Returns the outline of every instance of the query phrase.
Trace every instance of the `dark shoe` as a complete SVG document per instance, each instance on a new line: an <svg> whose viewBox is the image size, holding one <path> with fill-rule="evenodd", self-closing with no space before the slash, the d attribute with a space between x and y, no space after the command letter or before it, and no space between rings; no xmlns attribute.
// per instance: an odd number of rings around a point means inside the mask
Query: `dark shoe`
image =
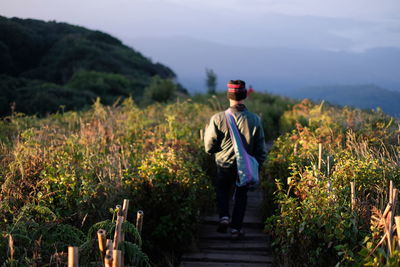
<svg viewBox="0 0 400 267"><path fill-rule="evenodd" d="M241 239L244 235L244 232L242 230L232 229L231 234L231 240L234 241Z"/></svg>
<svg viewBox="0 0 400 267"><path fill-rule="evenodd" d="M218 224L217 231L217 232L222 233L227 233L227 231L229 224L229 219L228 217L224 217L222 218L221 218Z"/></svg>

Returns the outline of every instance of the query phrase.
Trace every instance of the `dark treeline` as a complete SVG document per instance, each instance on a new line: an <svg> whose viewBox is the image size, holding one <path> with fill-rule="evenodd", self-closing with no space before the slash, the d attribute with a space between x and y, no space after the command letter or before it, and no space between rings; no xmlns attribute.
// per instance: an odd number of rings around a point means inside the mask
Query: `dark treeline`
<svg viewBox="0 0 400 267"><path fill-rule="evenodd" d="M174 82L175 74L171 69L159 63L155 63L134 50L124 45L117 39L107 34L64 23L46 22L30 19L7 18L0 16L0 116L8 115L13 111L40 115L59 110L60 106L66 110L73 109L79 109L92 103L96 97L100 97L105 104L113 103L119 97L133 96L135 100L154 97L154 93L144 94L146 87L154 87L154 84L163 85L168 92L185 91L180 85Z"/></svg>

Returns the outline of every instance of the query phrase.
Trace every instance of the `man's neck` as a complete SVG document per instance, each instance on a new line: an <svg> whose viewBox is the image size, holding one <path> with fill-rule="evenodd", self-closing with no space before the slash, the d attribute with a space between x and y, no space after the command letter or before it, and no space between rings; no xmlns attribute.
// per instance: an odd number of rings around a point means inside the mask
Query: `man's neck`
<svg viewBox="0 0 400 267"><path fill-rule="evenodd" d="M229 99L230 103L230 105L231 107L239 104L244 104L244 100L240 100L240 101Z"/></svg>

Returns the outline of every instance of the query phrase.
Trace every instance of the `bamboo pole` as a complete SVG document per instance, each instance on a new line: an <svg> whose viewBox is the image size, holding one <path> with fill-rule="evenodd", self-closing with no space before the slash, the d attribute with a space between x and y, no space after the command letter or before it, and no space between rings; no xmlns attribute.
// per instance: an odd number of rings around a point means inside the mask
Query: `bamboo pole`
<svg viewBox="0 0 400 267"><path fill-rule="evenodd" d="M136 226L137 229L140 234L142 230L143 222L144 212L141 210L139 210L138 212L137 210Z"/></svg>
<svg viewBox="0 0 400 267"><path fill-rule="evenodd" d="M118 216L117 218L115 231L114 235L114 239L113 248L114 250L118 249L118 245L121 240L121 233L123 218L123 216Z"/></svg>
<svg viewBox="0 0 400 267"><path fill-rule="evenodd" d="M129 201L128 199L124 199L123 204L122 211L123 221L127 221L128 212L129 206ZM119 241L124 241L125 239L124 231L122 229L121 232L121 240ZM121 257L120 264L122 267L124 264L124 257Z"/></svg>
<svg viewBox="0 0 400 267"><path fill-rule="evenodd" d="M350 182L351 186L351 207L352 211L355 211L356 205L355 187L355 182Z"/></svg>
<svg viewBox="0 0 400 267"><path fill-rule="evenodd" d="M110 250L107 250L104 260L104 263L105 267L112 267L113 263L113 258Z"/></svg>
<svg viewBox="0 0 400 267"><path fill-rule="evenodd" d="M121 205L116 205L116 212L117 216L120 216L122 214Z"/></svg>
<svg viewBox="0 0 400 267"><path fill-rule="evenodd" d="M113 241L111 239L107 239L106 242L106 250L108 250L112 251L113 249Z"/></svg>
<svg viewBox="0 0 400 267"><path fill-rule="evenodd" d="M98 243L99 248L100 252L100 256L102 260L103 259L105 255L106 247L106 231L104 229L100 229L97 231Z"/></svg>
<svg viewBox="0 0 400 267"><path fill-rule="evenodd" d="M78 251L78 247L69 246L68 249L68 267L79 267L79 260Z"/></svg>
<svg viewBox="0 0 400 267"><path fill-rule="evenodd" d="M123 204L122 211L122 215L124 218L124 220L127 220L127 217L129 205L129 201L128 199L124 199Z"/></svg>
<svg viewBox="0 0 400 267"><path fill-rule="evenodd" d="M322 165L322 143L319 143L318 145L319 149L318 158L318 169L320 172Z"/></svg>
<svg viewBox="0 0 400 267"><path fill-rule="evenodd" d="M396 231L397 233L398 248L400 251L400 216L395 216Z"/></svg>
<svg viewBox="0 0 400 267"><path fill-rule="evenodd" d="M122 256L121 250L113 250L112 253L113 262L112 263L112 267L120 267L122 266L121 262Z"/></svg>

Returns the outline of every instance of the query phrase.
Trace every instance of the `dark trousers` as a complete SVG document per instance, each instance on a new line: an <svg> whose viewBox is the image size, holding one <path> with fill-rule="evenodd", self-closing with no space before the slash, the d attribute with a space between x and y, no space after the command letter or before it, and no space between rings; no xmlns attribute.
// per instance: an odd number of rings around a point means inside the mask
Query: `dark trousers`
<svg viewBox="0 0 400 267"><path fill-rule="evenodd" d="M238 178L237 169L236 165L230 168L224 168L218 167L217 170L216 188L217 200L217 205L220 218L225 216L229 217L229 204L232 190L234 190L234 199L232 216L231 223L231 228L240 230L242 227L244 217L247 204L247 193L248 189L247 186L243 187L236 187L236 181Z"/></svg>

